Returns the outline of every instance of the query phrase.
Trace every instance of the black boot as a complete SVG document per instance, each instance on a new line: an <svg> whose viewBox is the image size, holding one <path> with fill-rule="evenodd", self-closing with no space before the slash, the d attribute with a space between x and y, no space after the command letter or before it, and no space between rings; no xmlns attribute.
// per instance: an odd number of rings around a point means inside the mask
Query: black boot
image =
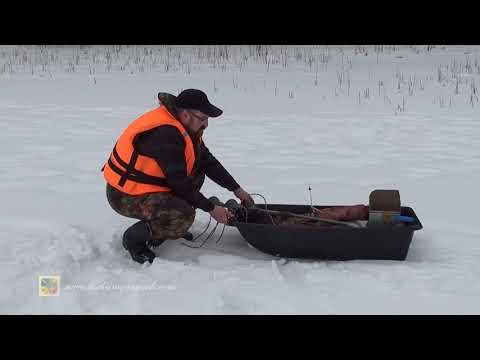
<svg viewBox="0 0 480 360"><path fill-rule="evenodd" d="M193 241L193 234L190 232L188 232L182 236L182 238L188 241Z"/></svg>
<svg viewBox="0 0 480 360"><path fill-rule="evenodd" d="M124 234L122 243L124 247L130 254L133 260L141 264L143 264L146 260L152 263L155 257L156 257L155 253L148 248L147 243L151 241L151 234L146 222L143 221L139 221L127 229Z"/></svg>

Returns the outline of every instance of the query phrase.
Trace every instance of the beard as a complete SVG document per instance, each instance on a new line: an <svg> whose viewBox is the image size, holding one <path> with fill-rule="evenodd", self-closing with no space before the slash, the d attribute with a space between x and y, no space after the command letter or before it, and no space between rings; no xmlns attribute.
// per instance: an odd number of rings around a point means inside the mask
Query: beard
<svg viewBox="0 0 480 360"><path fill-rule="evenodd" d="M192 134L190 135L192 139L195 143L198 143L203 134L205 128L201 127L203 128L201 128Z"/></svg>

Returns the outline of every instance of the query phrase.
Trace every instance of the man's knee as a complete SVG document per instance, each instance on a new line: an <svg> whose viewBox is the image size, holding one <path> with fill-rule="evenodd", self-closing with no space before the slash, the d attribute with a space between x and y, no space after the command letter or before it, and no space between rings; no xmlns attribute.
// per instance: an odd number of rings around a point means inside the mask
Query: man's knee
<svg viewBox="0 0 480 360"><path fill-rule="evenodd" d="M177 209L165 209L157 214L157 217L149 222L152 230L152 234L154 238L166 240L169 239L171 240L180 238L184 236L192 225L195 218L195 212L193 208L191 208L187 211L181 211Z"/></svg>
<svg viewBox="0 0 480 360"><path fill-rule="evenodd" d="M175 223L176 221L176 225L173 226L178 229L178 231L179 237L183 236L190 228L193 224L195 217L195 211L192 207L191 209L188 213L184 213L184 216L182 216L174 220Z"/></svg>
<svg viewBox="0 0 480 360"><path fill-rule="evenodd" d="M159 209L159 212L164 213L169 213L171 218L177 218L180 222L185 223L189 223L189 222L193 223L196 213L194 207L187 202L183 199L176 196L171 196L170 200L165 204L167 205L165 208Z"/></svg>
<svg viewBox="0 0 480 360"><path fill-rule="evenodd" d="M161 196L157 196L155 203L155 210L150 222L154 237L160 239L176 239L184 236L193 223L195 218L195 209L187 202L183 199L171 194L165 194Z"/></svg>

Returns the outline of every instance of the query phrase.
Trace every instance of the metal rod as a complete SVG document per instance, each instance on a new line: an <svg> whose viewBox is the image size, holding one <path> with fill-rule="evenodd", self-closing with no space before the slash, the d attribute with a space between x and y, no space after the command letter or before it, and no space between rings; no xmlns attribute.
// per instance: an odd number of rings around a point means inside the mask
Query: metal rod
<svg viewBox="0 0 480 360"><path fill-rule="evenodd" d="M300 218L324 222L334 224L357 228L359 226L346 222L344 222L335 220L327 219L316 217L301 215L289 212L283 211L268 210L257 208L255 208L255 210L272 214L285 215Z"/></svg>

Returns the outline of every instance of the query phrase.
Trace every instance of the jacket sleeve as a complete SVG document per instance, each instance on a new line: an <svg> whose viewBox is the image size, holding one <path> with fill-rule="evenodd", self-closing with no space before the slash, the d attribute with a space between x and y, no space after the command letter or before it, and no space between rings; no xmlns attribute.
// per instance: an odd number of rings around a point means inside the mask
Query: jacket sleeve
<svg viewBox="0 0 480 360"><path fill-rule="evenodd" d="M187 169L184 152L185 146L185 142L184 138L175 126L163 126L144 133L136 139L135 144L137 151L144 155L154 158L162 169L166 176L168 185L172 190L174 194L185 200L195 208L199 208L207 212L213 210L214 206L202 193L195 189L191 178L187 176Z"/></svg>
<svg viewBox="0 0 480 360"><path fill-rule="evenodd" d="M202 165L205 172L206 176L216 183L229 191L233 191L239 188L240 186L235 180L232 176L224 167L216 157L212 155L208 148L207 148L204 143L201 149Z"/></svg>

